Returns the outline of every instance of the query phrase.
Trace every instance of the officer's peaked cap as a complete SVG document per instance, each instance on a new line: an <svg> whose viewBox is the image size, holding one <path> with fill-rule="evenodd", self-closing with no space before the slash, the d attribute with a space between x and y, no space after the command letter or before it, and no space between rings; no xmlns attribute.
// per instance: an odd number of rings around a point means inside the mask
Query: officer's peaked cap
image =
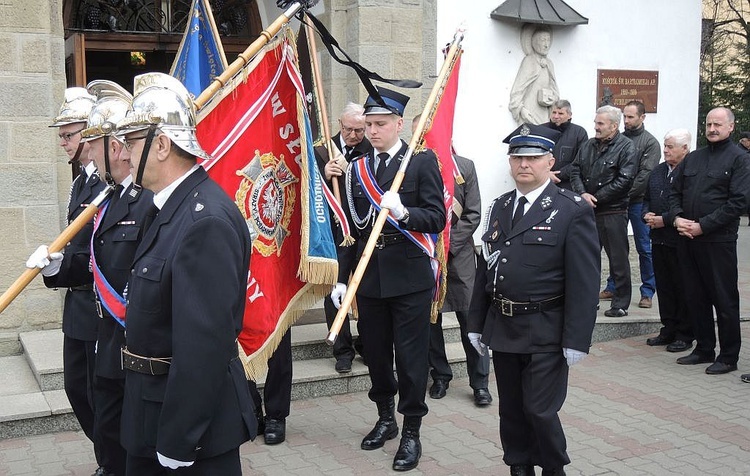
<svg viewBox="0 0 750 476"><path fill-rule="evenodd" d="M372 96L369 95L364 105L365 115L376 114L396 114L399 116L403 117L405 108L410 98L403 94L384 88L378 86L377 90L386 105L379 104Z"/></svg>
<svg viewBox="0 0 750 476"><path fill-rule="evenodd" d="M552 150L561 133L553 129L541 125L523 124L514 131L503 140L503 142L509 144L509 155L522 156L534 156L546 154Z"/></svg>

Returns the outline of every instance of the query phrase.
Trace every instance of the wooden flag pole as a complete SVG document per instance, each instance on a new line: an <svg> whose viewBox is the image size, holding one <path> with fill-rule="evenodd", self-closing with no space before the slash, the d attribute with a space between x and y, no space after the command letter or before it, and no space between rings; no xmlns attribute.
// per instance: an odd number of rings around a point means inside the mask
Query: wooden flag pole
<svg viewBox="0 0 750 476"><path fill-rule="evenodd" d="M108 185L86 208L74 221L70 223L48 247L50 253L58 252L62 250L81 229L93 219L100 206L104 201L112 192L114 188ZM0 297L0 313L2 313L8 306L39 273L41 271L38 267L31 269L26 269L6 291Z"/></svg>
<svg viewBox="0 0 750 476"><path fill-rule="evenodd" d="M459 30L455 35L440 72L426 103L424 109L406 152L391 186L390 191L397 192L401 184L414 151L421 142L425 127L432 120L448 79L460 54L460 44L463 39L463 31ZM348 286L347 290L325 342L332 346L336 340L341 327L355 296L358 287L366 269L379 236L385 224L390 211L386 208L382 208L373 226L363 252Z"/></svg>

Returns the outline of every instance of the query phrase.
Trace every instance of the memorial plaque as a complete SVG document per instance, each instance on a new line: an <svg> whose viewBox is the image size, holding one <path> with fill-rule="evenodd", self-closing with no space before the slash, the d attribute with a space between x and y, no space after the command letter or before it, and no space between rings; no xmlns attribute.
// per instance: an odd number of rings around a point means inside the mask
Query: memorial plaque
<svg viewBox="0 0 750 476"><path fill-rule="evenodd" d="M633 100L641 101L644 105L646 113L657 113L658 94L658 71L622 70L605 70L599 69L597 73L597 97L596 102L598 106L608 104L623 109L626 104Z"/></svg>

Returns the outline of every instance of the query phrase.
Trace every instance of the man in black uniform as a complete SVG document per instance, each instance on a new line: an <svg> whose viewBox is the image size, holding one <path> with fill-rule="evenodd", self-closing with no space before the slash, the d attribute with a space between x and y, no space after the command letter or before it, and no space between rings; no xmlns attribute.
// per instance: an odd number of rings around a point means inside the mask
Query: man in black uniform
<svg viewBox="0 0 750 476"><path fill-rule="evenodd" d="M439 233L446 225L442 180L434 153L427 151L412 156L398 193L388 191L399 168L408 145L398 138L403 126L403 113L409 97L380 87L382 104L369 97L365 105L367 135L373 147L367 156L352 162L347 171L347 210L354 224L352 231L358 245L339 249L339 278L330 296L335 305L340 306L350 273L355 267L368 239L380 207L390 209L390 221L384 227L357 291L359 322L372 385L368 397L377 404L379 418L374 428L362 441L361 448L369 451L382 447L386 441L399 435L394 413L394 395L399 392L398 411L404 415L402 438L392 467L399 472L417 467L421 453L419 434L422 417L429 411L425 402L427 378L430 314L431 304L435 289L435 279L431 265L431 257L410 239L421 240L424 234ZM393 369L394 349L398 379L394 378Z"/></svg>
<svg viewBox="0 0 750 476"><path fill-rule="evenodd" d="M242 363L238 358L237 338L242 326L251 244L248 228L237 206L197 163L197 157L208 158L195 137L195 110L189 93L178 80L162 73L146 73L134 79L134 99L125 119L118 124L118 134L122 135L133 167L134 183L154 192L154 206L160 210L136 250L128 291L126 346L122 353L126 377L121 429L122 443L127 452L127 474L132 476L166 474L167 470L188 467L186 474L241 475L239 446L255 435L257 425Z"/></svg>
<svg viewBox="0 0 750 476"><path fill-rule="evenodd" d="M492 348L499 397L500 417L500 435L506 463L514 476L534 475L534 466L542 466L544 476L564 475L563 467L570 462L566 450L566 441L558 415L566 396L569 367L588 354L595 322L600 276L600 252L593 210L580 196L551 184L549 173L555 160L550 152L559 133L546 127L524 124L504 140L509 143L510 165L516 188L496 199L488 210L469 318L470 339L480 353Z"/></svg>
<svg viewBox="0 0 750 476"><path fill-rule="evenodd" d="M706 137L708 145L688 154L676 170L669 202L670 208L667 219L672 222L680 235L677 245L677 253L683 275L688 312L694 327L696 346L691 354L677 359L677 363L685 365L713 363L704 371L708 374L722 374L736 370L741 344L737 257L737 245L739 218L747 209L750 190L750 171L748 167L747 154L729 139L734 127L734 114L727 108L719 107L709 111L706 117ZM715 354L716 339L713 308L716 312L720 349L719 356Z"/></svg>
<svg viewBox="0 0 750 476"><path fill-rule="evenodd" d="M571 190L570 177L570 171L571 165L576 156L581 145L588 140L588 135L585 129L579 125L572 123L572 111L570 102L564 99L560 99L553 103L550 110L550 121L542 125L558 131L561 133L552 152L555 159L555 163L552 169L550 177L553 183L556 183L559 187Z"/></svg>
<svg viewBox="0 0 750 476"><path fill-rule="evenodd" d="M94 444L94 450L99 467L94 474L98 476L106 474L102 467L99 441L94 432L94 410L93 387L98 319L92 284L92 274L88 271L90 241L93 228L92 222L85 226L67 245L62 253L53 253L50 257L46 245L41 245L29 258L25 266L42 268L45 285L49 288L67 288L64 307L62 328L64 336L63 352L64 388L74 413L85 434ZM59 115L55 118L51 127L59 127L60 144L73 164L80 165L80 173L72 183L68 205L67 222L71 223L105 187L97 174L96 165L89 156L89 145L81 141L81 132L86 126L86 122L96 99L83 88L67 88Z"/></svg>
<svg viewBox="0 0 750 476"><path fill-rule="evenodd" d="M315 151L319 169L324 172L324 176L332 190L331 180L336 177L342 202L346 199L345 190L344 172L348 164L354 159L368 153L372 146L365 136L365 122L364 109L361 105L354 103L348 103L343 109L339 119L340 132L331 138L334 145L337 149L334 160L330 160L328 150L322 146L316 147ZM333 354L336 360L335 368L338 373L347 373L351 371L351 364L355 354L355 346L359 351L360 342L352 339L348 315L344 321L338 336L333 346ZM327 322L329 329L338 311L328 295L324 300L324 308ZM333 235L337 243L342 243L343 237L340 225L336 224L332 214L331 220Z"/></svg>

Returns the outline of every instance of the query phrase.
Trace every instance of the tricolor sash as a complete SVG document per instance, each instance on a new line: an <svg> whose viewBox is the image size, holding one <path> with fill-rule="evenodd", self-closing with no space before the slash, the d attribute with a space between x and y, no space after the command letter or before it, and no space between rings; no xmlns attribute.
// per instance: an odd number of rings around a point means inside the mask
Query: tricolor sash
<svg viewBox="0 0 750 476"><path fill-rule="evenodd" d="M346 242L346 237L351 236L351 231L343 209L324 179L322 171L318 170L318 172L321 178L321 184L325 198L335 217L341 225L343 234L345 241L340 246L348 246L351 244Z"/></svg>
<svg viewBox="0 0 750 476"><path fill-rule="evenodd" d="M125 328L126 305L126 301L109 283L96 262L96 256L94 250L94 238L106 212L110 203L108 198L103 204L96 217L94 223L94 228L90 243L91 266L94 279L94 287L101 303L118 324Z"/></svg>

